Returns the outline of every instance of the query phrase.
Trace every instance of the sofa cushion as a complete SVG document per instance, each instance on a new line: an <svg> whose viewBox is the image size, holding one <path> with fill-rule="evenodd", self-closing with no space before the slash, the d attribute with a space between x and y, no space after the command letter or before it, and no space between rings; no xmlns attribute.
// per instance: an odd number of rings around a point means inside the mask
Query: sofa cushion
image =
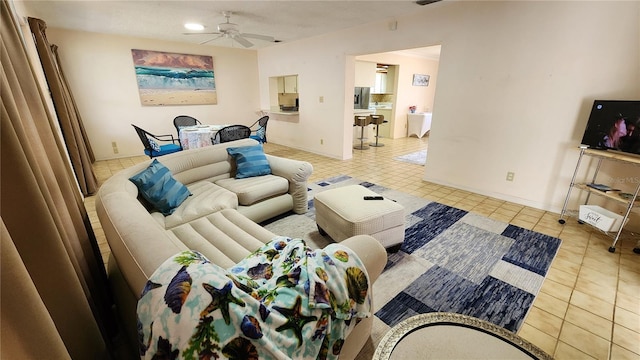
<svg viewBox="0 0 640 360"><path fill-rule="evenodd" d="M166 230L189 222L199 218L224 209L236 209L238 205L238 199L235 194L219 186L207 181L201 181L188 185L188 188L192 194L183 204L176 209L172 215L164 217L164 226Z"/></svg>
<svg viewBox="0 0 640 360"><path fill-rule="evenodd" d="M174 179L170 171L155 158L146 169L139 173L129 178L138 188L141 195L145 199L156 209L165 215L169 215L173 213L177 207L191 195L188 189L181 183Z"/></svg>
<svg viewBox="0 0 640 360"><path fill-rule="evenodd" d="M236 194L240 205L248 206L265 199L288 193L289 187L289 183L285 178L273 175L265 175L261 176L238 179L231 178L218 180L214 183Z"/></svg>
<svg viewBox="0 0 640 360"><path fill-rule="evenodd" d="M265 155L261 143L260 145L227 148L227 153L235 159L236 165L236 173L235 177L238 179L271 174L271 169L268 161Z"/></svg>
<svg viewBox="0 0 640 360"><path fill-rule="evenodd" d="M234 209L225 209L171 229L170 232L188 248L198 251L209 258L216 264L223 267L230 267L256 250L276 236L271 232L245 217Z"/></svg>

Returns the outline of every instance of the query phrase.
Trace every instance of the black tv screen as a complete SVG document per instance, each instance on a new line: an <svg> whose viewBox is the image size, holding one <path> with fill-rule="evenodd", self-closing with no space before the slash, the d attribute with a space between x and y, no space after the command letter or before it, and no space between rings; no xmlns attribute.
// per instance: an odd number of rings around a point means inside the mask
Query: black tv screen
<svg viewBox="0 0 640 360"><path fill-rule="evenodd" d="M640 155L640 100L595 100L593 104L589 118L581 143L582 144L594 149L611 150Z"/></svg>

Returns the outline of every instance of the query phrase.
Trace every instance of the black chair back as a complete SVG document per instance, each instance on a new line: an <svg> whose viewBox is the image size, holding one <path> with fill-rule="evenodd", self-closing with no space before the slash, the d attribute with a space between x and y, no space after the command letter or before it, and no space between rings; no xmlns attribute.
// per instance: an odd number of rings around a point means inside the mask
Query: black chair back
<svg viewBox="0 0 640 360"><path fill-rule="evenodd" d="M214 144L227 142L247 138L251 135L251 129L245 125L231 125L222 128L215 134L212 140Z"/></svg>
<svg viewBox="0 0 640 360"><path fill-rule="evenodd" d="M269 118L270 117L266 115L260 118L250 126L253 130L252 131L253 134L255 134L251 137L263 143L267 143L266 136L267 125ZM257 128L253 129L255 126L257 125Z"/></svg>
<svg viewBox="0 0 640 360"><path fill-rule="evenodd" d="M149 134L149 136L153 136L152 135L143 129L135 125L131 124L134 128L136 132L144 146L145 150L153 151L152 150L147 134Z"/></svg>
<svg viewBox="0 0 640 360"><path fill-rule="evenodd" d="M144 152L151 158L182 150L179 142L179 140L174 138L172 134L162 135L155 135L133 124L131 124L134 128L136 132L144 146ZM151 144L150 138L160 141L165 142L169 142L172 144L169 146L163 146L157 145L162 149L158 152Z"/></svg>
<svg viewBox="0 0 640 360"><path fill-rule="evenodd" d="M202 123L200 121L190 116L185 115L181 115L174 118L173 123L177 131L179 137L179 135L180 127L189 126L194 126Z"/></svg>

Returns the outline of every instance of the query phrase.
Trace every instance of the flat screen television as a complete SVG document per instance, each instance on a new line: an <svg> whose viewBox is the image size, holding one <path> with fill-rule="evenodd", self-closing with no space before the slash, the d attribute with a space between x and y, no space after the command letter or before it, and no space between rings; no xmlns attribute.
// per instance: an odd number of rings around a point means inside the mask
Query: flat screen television
<svg viewBox="0 0 640 360"><path fill-rule="evenodd" d="M582 144L594 149L609 150L631 154L640 156L640 100L595 100L593 104L589 118L581 143Z"/></svg>

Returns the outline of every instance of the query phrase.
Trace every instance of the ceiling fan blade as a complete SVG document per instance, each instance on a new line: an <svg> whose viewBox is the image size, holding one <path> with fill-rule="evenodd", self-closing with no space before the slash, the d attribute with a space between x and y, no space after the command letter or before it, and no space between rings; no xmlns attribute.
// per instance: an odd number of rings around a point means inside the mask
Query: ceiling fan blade
<svg viewBox="0 0 640 360"><path fill-rule="evenodd" d="M211 34L222 34L219 32L200 32L196 33L190 32L192 33L183 33L183 35L194 35Z"/></svg>
<svg viewBox="0 0 640 360"><path fill-rule="evenodd" d="M262 40L270 42L275 42L275 38L271 36L262 35L256 34L246 33L242 33L241 36L248 38L250 38Z"/></svg>
<svg viewBox="0 0 640 360"><path fill-rule="evenodd" d="M248 48L253 46L253 43L238 35L234 35L233 38L235 40L243 46Z"/></svg>
<svg viewBox="0 0 640 360"><path fill-rule="evenodd" d="M210 42L220 38L224 36L221 33L219 36L211 38L203 42L198 43L201 45L202 45Z"/></svg>

